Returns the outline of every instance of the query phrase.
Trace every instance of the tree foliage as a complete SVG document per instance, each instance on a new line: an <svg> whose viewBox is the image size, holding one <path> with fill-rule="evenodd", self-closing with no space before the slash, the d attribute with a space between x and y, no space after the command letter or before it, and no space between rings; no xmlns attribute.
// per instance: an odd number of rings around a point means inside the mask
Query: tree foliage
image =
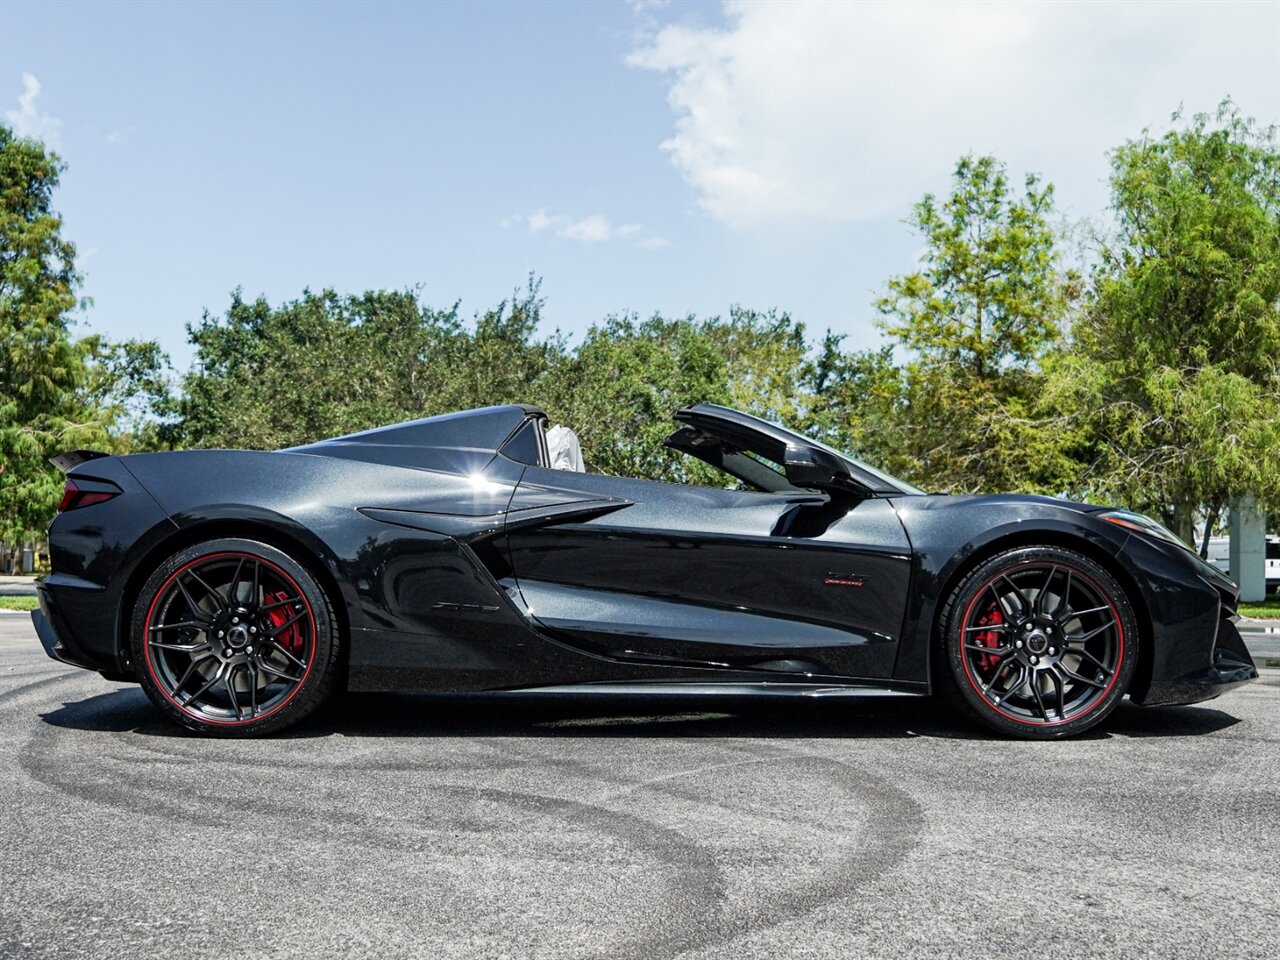
<svg viewBox="0 0 1280 960"><path fill-rule="evenodd" d="M261 297L250 303L237 290L224 317L205 315L199 324L188 327L197 362L184 379L176 438L186 446L276 449L380 425L476 406L528 400L530 391L564 352L558 336L537 338L542 305L536 281L525 290L478 317L470 328L459 317L457 306L437 310L421 303L416 291L373 291L352 297L328 290L274 307Z"/></svg>
<svg viewBox="0 0 1280 960"><path fill-rule="evenodd" d="M13 541L35 536L46 519L61 483L45 461L62 444L79 438L86 430L76 392L85 380L84 355L68 334L68 315L76 306L80 277L75 269L75 246L61 237L62 219L51 209L52 195L64 167L59 158L34 141L15 137L9 128L0 124L0 540Z"/></svg>
<svg viewBox="0 0 1280 960"><path fill-rule="evenodd" d="M1280 508L1280 157L1274 129L1262 129L1225 101L1214 116L1197 114L1184 128L1127 142L1113 153L1111 183L1115 233L1103 246L1090 301L1075 330L1075 355L1061 367L1094 441L1091 483L1096 492L1157 513L1189 541L1193 514L1201 506L1215 513L1233 496L1253 490L1270 509Z"/></svg>
<svg viewBox="0 0 1280 960"><path fill-rule="evenodd" d="M729 403L788 420L803 415L803 385L807 348L802 327L783 314L733 309L728 320L618 316L591 327L573 350L558 333L540 333L542 302L537 282L531 279L525 289L466 323L455 306L440 311L421 303L415 291L343 297L329 290L272 308L263 298L249 303L237 292L224 317L206 316L188 331L197 351L195 367L184 380L179 419L182 444L275 449L397 421L489 404L526 401L544 406L553 420L573 426L581 438L587 464L602 473L691 482L719 481L706 467L663 448L675 408L702 401Z"/></svg>
<svg viewBox="0 0 1280 960"><path fill-rule="evenodd" d="M1075 462L1064 454L1059 435L1042 425L1037 403L1043 391L1042 361L1059 345L1062 323L1071 302L1078 296L1078 277L1061 269L1052 221L1052 187L1029 175L1019 196L1012 191L1004 165L991 156L962 158L955 169L950 196L942 200L928 194L915 208L910 222L926 243L919 271L892 280L877 304L884 330L905 355L897 413L901 442L900 467L930 488L963 491L992 490L1060 492L1071 485Z"/></svg>
<svg viewBox="0 0 1280 960"><path fill-rule="evenodd" d="M49 457L76 447L96 447L121 452L158 445L160 428L154 414L164 410L166 359L154 341L110 342L99 336L73 337L70 316L77 306L81 278L75 267L75 246L62 236L62 219L52 208L52 196L65 165L36 141L15 137L9 128L0 124L0 541L14 542L38 538L51 517L62 487L61 474L48 463Z"/></svg>

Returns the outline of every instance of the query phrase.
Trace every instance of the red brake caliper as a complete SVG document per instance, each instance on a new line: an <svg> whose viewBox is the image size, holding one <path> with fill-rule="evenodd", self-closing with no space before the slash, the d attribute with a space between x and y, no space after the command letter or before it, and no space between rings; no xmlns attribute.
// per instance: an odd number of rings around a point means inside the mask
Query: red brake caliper
<svg viewBox="0 0 1280 960"><path fill-rule="evenodd" d="M274 638L276 642L292 654L299 655L302 649L302 636L296 621ZM278 628L298 612L289 605L282 605L266 612L274 628ZM288 600L288 594L283 591L273 594L265 594L266 603L274 603Z"/></svg>
<svg viewBox="0 0 1280 960"><path fill-rule="evenodd" d="M994 626L1004 623L1003 618L998 606L994 605L978 621L976 626ZM994 648L999 646L999 633L995 631L977 633L975 639L976 644L986 647ZM993 654L979 654L979 661L980 669L984 671L992 670L1000 663L1000 658Z"/></svg>

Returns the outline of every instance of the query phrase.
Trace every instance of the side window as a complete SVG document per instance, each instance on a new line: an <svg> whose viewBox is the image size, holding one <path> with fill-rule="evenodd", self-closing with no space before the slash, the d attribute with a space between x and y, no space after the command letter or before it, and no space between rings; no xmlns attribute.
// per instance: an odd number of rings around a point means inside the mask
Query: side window
<svg viewBox="0 0 1280 960"><path fill-rule="evenodd" d="M770 493L793 493L799 490L787 480L785 467L767 453L735 446L723 438L705 434L691 427L683 427L666 440L666 445L701 461L726 475L726 486L732 489Z"/></svg>
<svg viewBox="0 0 1280 960"><path fill-rule="evenodd" d="M513 435L504 444L500 452L509 459L534 466L545 466L542 452L544 443L541 424L530 419Z"/></svg>

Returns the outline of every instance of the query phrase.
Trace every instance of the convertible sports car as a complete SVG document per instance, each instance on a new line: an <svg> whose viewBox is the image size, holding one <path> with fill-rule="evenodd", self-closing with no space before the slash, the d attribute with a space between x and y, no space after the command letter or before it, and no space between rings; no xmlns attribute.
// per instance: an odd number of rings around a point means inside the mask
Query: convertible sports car
<svg viewBox="0 0 1280 960"><path fill-rule="evenodd" d="M741 412L702 403L679 411L667 446L724 472L723 487L683 485L579 472L573 455L551 457L545 413L533 406L498 406L418 420L276 452L209 450L114 457L82 450L54 459L67 474L66 491L49 533L53 572L41 585L36 632L51 657L141 685L162 712L200 733L243 736L277 730L308 715L335 689L619 694L945 695L962 711L1008 734L1040 739L1076 734L1102 721L1126 694L1140 704L1192 703L1258 676L1235 626L1236 587L1157 523L1132 513L1036 496L931 496L810 439Z"/></svg>

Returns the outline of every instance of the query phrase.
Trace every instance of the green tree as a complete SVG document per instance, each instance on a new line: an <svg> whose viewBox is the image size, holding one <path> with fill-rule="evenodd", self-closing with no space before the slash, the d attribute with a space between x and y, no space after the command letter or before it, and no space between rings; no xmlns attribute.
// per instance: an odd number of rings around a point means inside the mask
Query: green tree
<svg viewBox="0 0 1280 960"><path fill-rule="evenodd" d="M1062 320L1079 292L1078 277L1061 269L1052 225L1052 187L1028 175L1021 195L1014 196L1004 166L994 158L966 156L956 166L950 195L942 201L929 194L915 207L910 221L926 242L920 270L890 281L886 292L876 303L884 330L907 357L897 407L898 468L926 487L963 491L1010 490L1060 492L1071 485L1078 465L1064 451L1060 436L1039 422L1038 401L1045 381L1041 363L1060 344Z"/></svg>
<svg viewBox="0 0 1280 960"><path fill-rule="evenodd" d="M532 397L547 410L552 420L572 427L580 438L588 470L612 475L686 482L721 484L725 478L701 463L663 447L663 441L675 427L670 415L678 408L702 401L727 402L727 365L720 346L708 330L720 321L700 322L691 317L673 320L657 316L641 322L633 316L616 316L590 328L578 348L563 359Z"/></svg>
<svg viewBox="0 0 1280 960"><path fill-rule="evenodd" d="M156 341L131 340L114 342L93 334L76 342L87 362L86 376L75 397L84 417L93 417L106 425L106 451L116 454L161 450L173 446L175 402L170 381L171 369L169 359Z"/></svg>
<svg viewBox="0 0 1280 960"><path fill-rule="evenodd" d="M1074 329L1074 356L1063 362L1061 392L1088 416L1095 439L1096 466L1090 479L1098 493L1155 513L1191 543L1194 512L1203 506L1212 518L1233 496L1253 490L1270 510L1280 509L1280 157L1274 128L1261 128L1227 100L1214 115L1197 114L1183 127L1154 138L1149 132L1113 151L1111 185L1115 233L1102 247L1089 305Z"/></svg>
<svg viewBox="0 0 1280 960"><path fill-rule="evenodd" d="M724 374L727 379L725 401L729 405L772 421L801 427L808 420L811 395L809 381L811 377L810 345L806 339L804 325L793 320L788 313L773 309L763 312L734 305L726 321L716 316L704 321L701 327L724 360Z"/></svg>
<svg viewBox="0 0 1280 960"><path fill-rule="evenodd" d="M62 220L51 208L52 195L65 165L36 141L16 137L8 127L0 124L0 539L11 542L38 538L52 515L62 483L58 472L47 464L48 457L101 436L101 421L89 415L75 397L86 376L85 354L69 335L69 314L78 304L76 293L81 279L75 268L75 246L61 236Z"/></svg>
<svg viewBox="0 0 1280 960"><path fill-rule="evenodd" d="M843 336L827 331L806 371L807 414L801 425L804 431L834 447L860 457L880 468L905 478L916 474L917 464L902 446L904 392L902 371L894 362L892 345L885 345L872 350L846 351L842 349Z"/></svg>
<svg viewBox="0 0 1280 960"><path fill-rule="evenodd" d="M536 384L563 351L558 338L536 339L542 302L535 281L528 288L476 318L472 330L459 318L457 304L441 311L422 304L416 291L373 291L353 296L305 291L301 298L273 308L263 297L249 302L237 290L224 317L206 316L187 330L196 351L195 366L184 378L175 438L186 445L276 449L381 425L480 405L527 400Z"/></svg>

